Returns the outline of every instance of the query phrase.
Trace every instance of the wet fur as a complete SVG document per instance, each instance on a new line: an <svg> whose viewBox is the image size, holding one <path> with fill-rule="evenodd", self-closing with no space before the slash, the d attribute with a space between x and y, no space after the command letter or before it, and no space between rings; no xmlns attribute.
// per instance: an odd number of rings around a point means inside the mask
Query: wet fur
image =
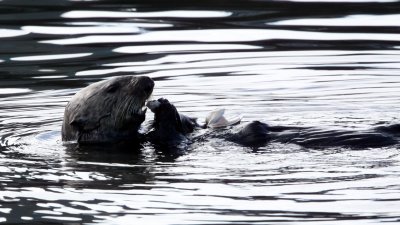
<svg viewBox="0 0 400 225"><path fill-rule="evenodd" d="M149 140L153 143L161 146L168 147L179 147L179 145L191 143L187 136L190 133L194 131L196 127L199 127L195 119L184 115L179 113L174 105L172 104L166 99L161 98L157 100L157 107L150 107L154 114L154 120L151 127L152 129L147 135Z"/></svg>
<svg viewBox="0 0 400 225"><path fill-rule="evenodd" d="M350 130L333 130L308 127L295 127L273 126L268 126L267 124L257 121L253 121L246 125L238 132L228 136L228 140L250 147L258 147L266 145L268 142L272 141L286 143L291 143L310 148L339 147L359 148L382 147L393 145L398 143L396 137L400 134L399 129L399 125L384 126L368 130L362 130L358 131Z"/></svg>
<svg viewBox="0 0 400 225"><path fill-rule="evenodd" d="M199 141L212 138L220 138L237 143L244 146L253 147L261 147L267 145L270 141L285 143L291 143L310 148L338 147L361 148L390 146L398 143L396 137L400 136L400 125L381 126L373 129L356 131L352 130L336 130L308 127L270 126L259 121L253 121L242 127L237 133L229 129L211 130L206 134L196 138L195 141ZM186 134L190 133L197 127L199 127L197 123L193 123L193 119L178 113L177 109L166 99L159 99L160 105L155 111L155 116L154 129L151 135L153 141L166 145L176 144L187 140Z"/></svg>
<svg viewBox="0 0 400 225"><path fill-rule="evenodd" d="M127 140L135 141L138 137L138 130L145 118L145 114L141 110L146 100L151 94L155 83L149 77L122 76L99 82L92 84L84 88L74 95L65 108L62 130L62 141L77 142L81 144L89 144L112 143Z"/></svg>

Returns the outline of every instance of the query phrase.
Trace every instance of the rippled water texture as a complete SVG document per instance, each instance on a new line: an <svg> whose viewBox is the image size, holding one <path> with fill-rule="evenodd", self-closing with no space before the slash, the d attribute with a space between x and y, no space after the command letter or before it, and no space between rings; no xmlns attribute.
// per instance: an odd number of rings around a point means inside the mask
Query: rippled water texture
<svg viewBox="0 0 400 225"><path fill-rule="evenodd" d="M184 155L167 155L156 151L147 143L139 153L128 149L78 149L61 145L60 132L64 107L73 94L88 84L114 76L130 74L151 76L157 84L152 98L167 97L182 113L198 117L201 123L210 110L223 107L231 115L242 114L244 122L259 120L270 124L352 129L366 129L379 124L399 122L400 100L400 5L398 1L331 1L319 2L310 0L288 1L162 1L124 1L2 0L0 7L0 222L16 224L85 224L89 223L112 224L395 224L400 223L400 157L398 147L363 149L330 148L326 149L307 149L296 145L275 143L259 149L250 149L217 139L193 144ZM148 112L146 124L154 116Z"/></svg>

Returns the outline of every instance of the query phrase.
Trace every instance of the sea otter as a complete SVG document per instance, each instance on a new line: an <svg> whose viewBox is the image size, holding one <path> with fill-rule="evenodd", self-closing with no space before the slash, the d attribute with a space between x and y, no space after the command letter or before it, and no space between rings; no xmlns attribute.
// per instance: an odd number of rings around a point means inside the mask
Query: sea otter
<svg viewBox="0 0 400 225"><path fill-rule="evenodd" d="M114 143L125 141L138 141L139 136L138 130L145 119L146 108L145 103L152 93L154 86L154 82L151 78L144 76L121 76L94 83L84 88L75 94L66 106L62 128L62 140L66 142L77 142L80 144L91 144Z"/></svg>
<svg viewBox="0 0 400 225"><path fill-rule="evenodd" d="M160 99L148 103L147 106L155 113L153 129L150 134L150 141L163 144L176 145L183 141L186 142L189 140L187 135L197 128L204 128L209 127L213 128L217 127L225 129L211 129L203 135L196 136L193 141L196 141L213 138L221 138L244 146L253 147L259 147L264 146L271 142L291 143L310 148L333 147L365 148L370 147L382 147L396 144L400 135L400 124L386 126L382 126L367 130L353 131L355 130L336 130L311 127L271 126L265 123L258 121L254 121L247 124L236 132L225 127L235 124L230 122L220 122L223 121L229 121L222 117L224 111L214 111L207 118L206 122L215 121L214 124L207 124L203 126L198 125L194 119L180 114L176 108L166 99Z"/></svg>

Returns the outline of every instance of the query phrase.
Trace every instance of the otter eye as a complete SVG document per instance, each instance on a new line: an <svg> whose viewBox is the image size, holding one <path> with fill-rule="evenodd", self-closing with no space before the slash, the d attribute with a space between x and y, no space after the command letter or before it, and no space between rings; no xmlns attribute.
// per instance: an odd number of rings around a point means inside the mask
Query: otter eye
<svg viewBox="0 0 400 225"><path fill-rule="evenodd" d="M118 83L113 83L115 84L111 84L108 88L107 86L106 92L108 93L112 93L118 90L120 86L119 85Z"/></svg>

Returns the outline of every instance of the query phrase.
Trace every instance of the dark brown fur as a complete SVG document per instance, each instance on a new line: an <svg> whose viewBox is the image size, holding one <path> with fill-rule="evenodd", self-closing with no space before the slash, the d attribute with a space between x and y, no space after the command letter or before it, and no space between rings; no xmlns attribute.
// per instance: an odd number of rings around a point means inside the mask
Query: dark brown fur
<svg viewBox="0 0 400 225"><path fill-rule="evenodd" d="M141 109L153 91L154 83L151 78L143 76L123 76L112 78L108 80L94 83L84 88L74 95L65 108L64 119L62 129L62 141L68 141L77 142L81 144L88 144L111 143L128 140L128 141L135 140L138 135L138 130L145 117L145 110Z"/></svg>
<svg viewBox="0 0 400 225"><path fill-rule="evenodd" d="M186 135L194 131L195 128L200 126L197 123L195 118L192 118L179 113L174 105L170 103L167 99L160 98L160 99L154 101L148 102L147 106L149 107L154 114L154 119L151 132L148 133L148 139L152 142L158 145L170 147L176 147L182 144L190 142Z"/></svg>

